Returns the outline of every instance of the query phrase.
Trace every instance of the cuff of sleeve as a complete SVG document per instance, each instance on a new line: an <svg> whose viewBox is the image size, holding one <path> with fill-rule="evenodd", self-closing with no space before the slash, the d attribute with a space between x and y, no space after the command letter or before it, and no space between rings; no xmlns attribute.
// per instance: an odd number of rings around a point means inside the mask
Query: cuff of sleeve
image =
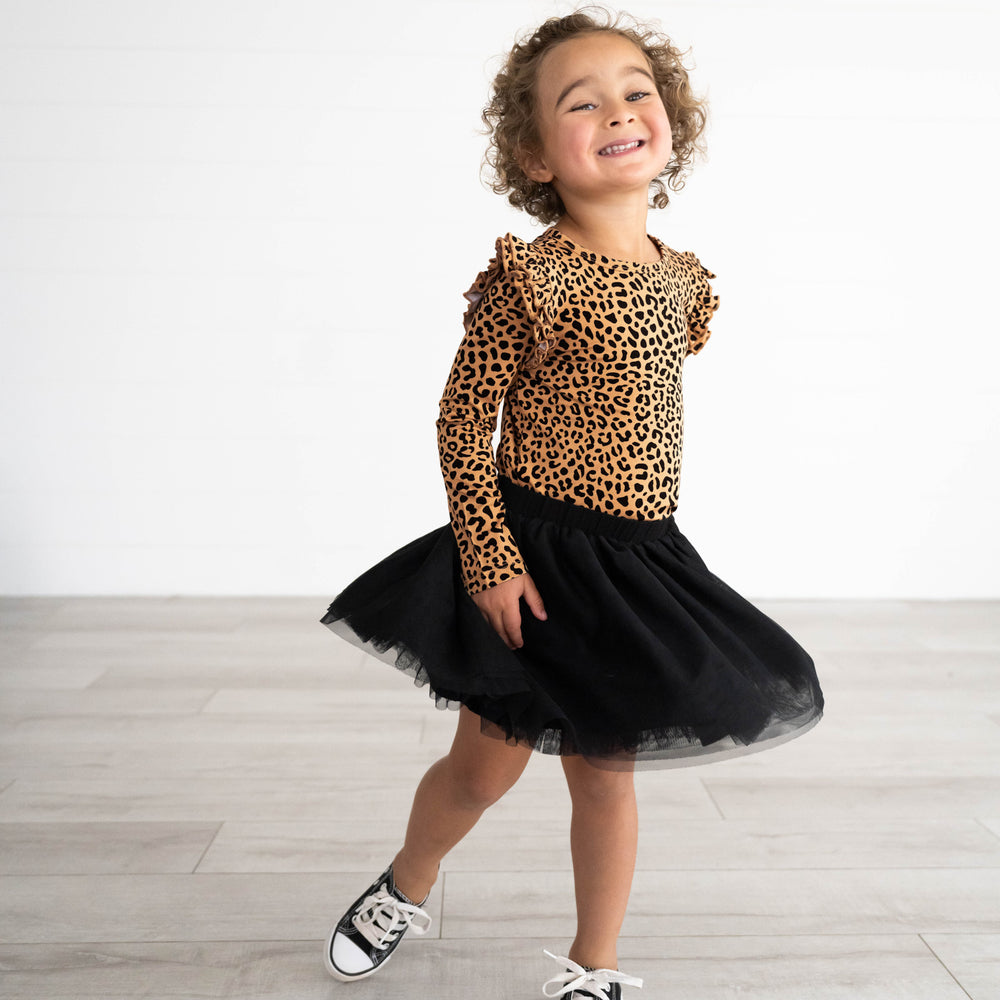
<svg viewBox="0 0 1000 1000"><path fill-rule="evenodd" d="M492 555L474 547L468 539L462 545L462 539L458 532L463 582L470 596L527 572L527 566L507 526L501 526L491 538Z"/></svg>

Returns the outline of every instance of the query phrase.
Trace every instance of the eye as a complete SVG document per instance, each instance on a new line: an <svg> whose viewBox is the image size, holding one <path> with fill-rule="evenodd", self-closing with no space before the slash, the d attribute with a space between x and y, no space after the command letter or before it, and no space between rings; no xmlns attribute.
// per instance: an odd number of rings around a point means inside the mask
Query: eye
<svg viewBox="0 0 1000 1000"><path fill-rule="evenodd" d="M631 101L635 101L643 98L650 95L648 92L638 91L640 92L634 92L626 96L626 100Z"/></svg>
<svg viewBox="0 0 1000 1000"><path fill-rule="evenodd" d="M587 109L597 107L591 102L585 102L570 109L571 111L575 111Z"/></svg>

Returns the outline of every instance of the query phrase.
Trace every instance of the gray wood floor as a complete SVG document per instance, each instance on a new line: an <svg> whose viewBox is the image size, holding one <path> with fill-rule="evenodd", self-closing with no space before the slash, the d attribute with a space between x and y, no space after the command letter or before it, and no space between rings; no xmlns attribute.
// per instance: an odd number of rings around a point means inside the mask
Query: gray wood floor
<svg viewBox="0 0 1000 1000"><path fill-rule="evenodd" d="M436 920L428 937L407 939L380 976L355 984L337 984L323 970L320 946L329 926L396 851L415 782L447 747L456 720L390 667L366 657L317 623L327 598L2 599L0 615L0 998L48 998L337 998L529 998L558 970L541 949L564 953L574 926L567 796L557 760L535 756L521 781L447 859L428 906ZM813 652L828 704L818 727L786 745L736 760L637 775L641 820L639 865L621 947L621 967L647 983L623 998L706 1000L993 1000L1000 997L1000 602L755 602Z"/></svg>

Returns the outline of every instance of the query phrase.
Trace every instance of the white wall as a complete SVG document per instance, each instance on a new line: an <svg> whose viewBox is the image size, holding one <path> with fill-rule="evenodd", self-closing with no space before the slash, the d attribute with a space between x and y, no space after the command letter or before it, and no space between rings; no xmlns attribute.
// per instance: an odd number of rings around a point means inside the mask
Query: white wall
<svg viewBox="0 0 1000 1000"><path fill-rule="evenodd" d="M0 593L335 593L368 564L448 519L435 442L436 406L461 334L462 294L508 229L531 239L540 229L479 184L479 114L498 55L518 31L571 4L483 1L341 5L321 0L9 0L0 3ZM665 212L651 212L649 230L714 269L722 302L708 347L686 364L687 440L678 523L715 571L747 596L982 597L1000 594L996 281L998 72L994 2L639 2L626 8L660 20L678 44L693 47L695 83L711 97L710 155Z"/></svg>

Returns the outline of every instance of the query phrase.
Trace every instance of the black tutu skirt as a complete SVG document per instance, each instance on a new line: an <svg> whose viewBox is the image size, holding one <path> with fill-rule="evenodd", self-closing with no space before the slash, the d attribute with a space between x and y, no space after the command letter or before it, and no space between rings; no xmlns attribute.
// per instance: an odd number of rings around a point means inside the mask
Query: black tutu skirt
<svg viewBox="0 0 1000 1000"><path fill-rule="evenodd" d="M683 766L744 755L784 743L814 726L822 716L824 700L812 658L789 633L713 574L670 516L653 522L622 518L543 495L499 475L507 523L544 604L548 619L538 620L522 597L520 604L523 646L512 651L491 627L463 585L458 547L449 523L402 546L358 577L338 595L321 621L340 637L412 676L417 686L427 686L439 709L465 705L482 718L482 732L549 754L579 754L608 769Z"/></svg>

